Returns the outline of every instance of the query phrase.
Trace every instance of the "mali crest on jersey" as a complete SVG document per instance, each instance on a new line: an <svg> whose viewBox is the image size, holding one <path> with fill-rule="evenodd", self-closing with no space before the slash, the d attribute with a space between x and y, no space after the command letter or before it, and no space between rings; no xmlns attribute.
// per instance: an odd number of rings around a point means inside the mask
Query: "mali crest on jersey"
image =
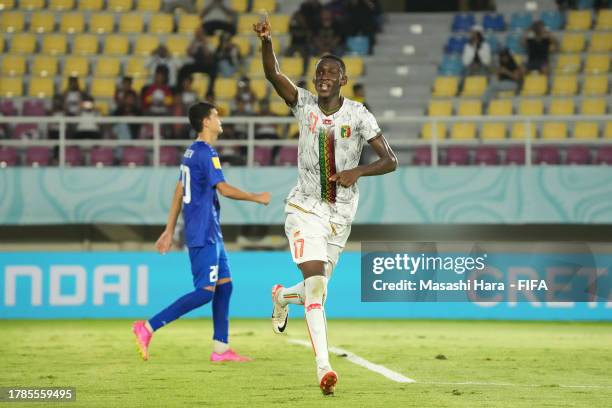
<svg viewBox="0 0 612 408"><path fill-rule="evenodd" d="M351 127L348 125L343 125L340 130L340 134L341 138L349 138L351 135Z"/></svg>

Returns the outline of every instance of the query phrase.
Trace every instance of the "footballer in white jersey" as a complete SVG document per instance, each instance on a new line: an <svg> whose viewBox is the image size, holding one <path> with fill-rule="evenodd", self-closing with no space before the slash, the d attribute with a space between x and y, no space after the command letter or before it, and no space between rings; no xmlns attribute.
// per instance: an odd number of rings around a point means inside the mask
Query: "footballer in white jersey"
<svg viewBox="0 0 612 408"><path fill-rule="evenodd" d="M302 273L303 280L291 287L276 285L272 288L273 311L272 316L273 330L278 333L284 332L287 325L289 303L304 305L306 321L315 356L319 387L325 396L334 393L339 377L329 363L326 320L324 306L327 295L327 283L350 234L350 226L358 206L358 192L356 184L359 177L386 174L397 168L397 159L381 132L372 114L361 104L341 96L340 90L347 82L346 66L340 57L324 54L317 63L314 80L316 95L298 87L281 72L273 50L270 25L267 19L252 26L261 41L262 59L265 76L278 94L290 107L300 126L298 157L298 183L287 196L285 230L288 238L293 259ZM378 160L366 165L358 165L362 149L367 141L378 156Z"/></svg>

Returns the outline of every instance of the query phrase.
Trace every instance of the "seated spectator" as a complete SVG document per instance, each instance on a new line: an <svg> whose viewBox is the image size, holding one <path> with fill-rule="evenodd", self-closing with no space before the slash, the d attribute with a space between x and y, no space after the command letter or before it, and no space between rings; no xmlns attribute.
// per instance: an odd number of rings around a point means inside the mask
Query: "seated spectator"
<svg viewBox="0 0 612 408"><path fill-rule="evenodd" d="M257 124L255 128L255 139L278 139L279 137L278 128L277 124L271 123L267 123L263 124ZM262 99L259 103L259 111L256 116L266 117L279 116L274 113L270 111L270 102L266 99Z"/></svg>
<svg viewBox="0 0 612 408"><path fill-rule="evenodd" d="M365 88L363 84L361 83L355 83L353 86L352 91L353 89L353 95L352 99L363 104L366 108L366 109L370 110L370 106L366 103L365 98Z"/></svg>
<svg viewBox="0 0 612 408"><path fill-rule="evenodd" d="M169 72L168 77L168 82L170 86L176 86L177 74L178 66L177 61L172 55L169 50L165 45L161 45L157 47L147 59L146 66L149 70L152 77L159 66L166 66Z"/></svg>
<svg viewBox="0 0 612 408"><path fill-rule="evenodd" d="M87 95L85 91L81 90L79 82L78 77L74 76L70 76L68 80L68 84L66 89L63 94L64 111L67 116L76 116L80 115L81 105L83 101Z"/></svg>
<svg viewBox="0 0 612 408"><path fill-rule="evenodd" d="M239 47L230 40L232 39L231 34L223 33L220 38L220 42L216 52L216 60L218 64L218 72L225 77L230 77L240 70L242 64L242 60Z"/></svg>
<svg viewBox="0 0 612 408"><path fill-rule="evenodd" d="M286 56L293 56L298 53L303 59L303 72L307 72L309 60L312 53L312 49L311 45L312 39L312 35L306 19L301 8L293 14L289 24L290 44L285 53Z"/></svg>
<svg viewBox="0 0 612 408"><path fill-rule="evenodd" d="M114 98L115 104L118 108L123 102L123 99L128 92L133 91L132 87L133 83L133 79L129 76L125 76L117 87L115 93Z"/></svg>
<svg viewBox="0 0 612 408"><path fill-rule="evenodd" d="M352 0L348 2L348 6L346 12L347 17L346 24L346 33L351 36L363 35L368 37L369 41L369 52L371 55L375 40L375 36L377 28L377 18L381 13L380 5L376 2L371 0Z"/></svg>
<svg viewBox="0 0 612 408"><path fill-rule="evenodd" d="M99 126L97 122L91 119L92 118L100 116L99 112L95 109L94 100L91 96L85 96L82 103L79 117L89 119L78 123L76 127L76 139L100 139L101 135Z"/></svg>
<svg viewBox="0 0 612 408"><path fill-rule="evenodd" d="M491 82L483 96L483 102L487 106L491 99L495 97L498 92L509 91L515 92L519 87L523 77L523 72L521 68L514 58L511 51L507 48L500 51L497 72L497 80Z"/></svg>
<svg viewBox="0 0 612 408"><path fill-rule="evenodd" d="M121 102L113 113L114 116L140 116L141 113L138 102L138 96L134 90L128 90L125 94ZM114 135L119 139L129 140L137 138L140 132L141 124L135 123L130 124L122 123L118 123L114 125L112 130Z"/></svg>
<svg viewBox="0 0 612 408"><path fill-rule="evenodd" d="M301 4L300 8L300 12L304 17L307 25L310 31L314 34L319 30L320 26L320 18L323 8L319 0L306 0Z"/></svg>
<svg viewBox="0 0 612 408"><path fill-rule="evenodd" d="M235 98L235 102L237 105L240 100L244 103L244 110L252 115L255 111L255 105L257 101L257 97L252 89L250 80L247 76L243 76L238 82L237 87L237 92Z"/></svg>
<svg viewBox="0 0 612 408"><path fill-rule="evenodd" d="M202 19L202 27L205 33L210 36L214 34L216 30L222 30L232 35L236 35L236 28L237 16L236 12L232 10L223 4L223 0L212 0L210 4L202 10L200 15Z"/></svg>
<svg viewBox="0 0 612 408"><path fill-rule="evenodd" d="M159 66L155 72L154 77L154 82L148 85L143 89L142 102L142 110L145 115L160 116L170 115L173 102L173 98L172 91L168 84L168 69L164 66Z"/></svg>
<svg viewBox="0 0 612 408"><path fill-rule="evenodd" d="M320 27L314 39L315 46L317 55L321 55L326 53L330 53L341 56L343 53L342 39L340 34L336 28L336 25L333 19L331 12L327 10L323 10L321 13L321 22Z"/></svg>
<svg viewBox="0 0 612 408"><path fill-rule="evenodd" d="M491 49L488 43L485 41L482 29L480 26L473 26L470 32L469 40L463 50L462 61L468 75L488 75L491 62Z"/></svg>
<svg viewBox="0 0 612 408"><path fill-rule="evenodd" d="M555 52L558 48L558 43L556 39L546 28L543 22L539 20L534 22L528 31L524 35L522 39L522 43L527 52L527 72L536 71L546 75L550 72L549 58L551 52Z"/></svg>
<svg viewBox="0 0 612 408"><path fill-rule="evenodd" d="M211 48L202 28L196 28L194 39L193 39L188 48L188 55L193 59L192 63L185 64L179 71L178 76L178 83L182 83L184 78L198 72L208 74L209 78L208 92L212 91L217 74L217 62L215 53Z"/></svg>

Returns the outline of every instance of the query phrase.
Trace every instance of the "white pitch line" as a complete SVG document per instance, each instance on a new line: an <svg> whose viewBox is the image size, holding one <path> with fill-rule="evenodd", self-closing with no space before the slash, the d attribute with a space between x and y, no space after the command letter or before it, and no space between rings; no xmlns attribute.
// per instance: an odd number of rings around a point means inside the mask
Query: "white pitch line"
<svg viewBox="0 0 612 408"><path fill-rule="evenodd" d="M329 351L337 355L344 357L348 360L369 370L380 374L388 378L393 381L401 383L414 383L417 381L404 376L381 365L376 364L360 357L353 353L343 349L335 347L329 347ZM299 339L288 339L290 343L296 344L308 347L311 347L311 343L307 341Z"/></svg>
<svg viewBox="0 0 612 408"><path fill-rule="evenodd" d="M602 389L612 389L612 385L574 385L556 384L552 385L534 384L524 384L508 383L486 382L474 382L470 381L462 382L441 382L419 381L418 384L437 385L461 385L488 386L511 387L536 388L579 388Z"/></svg>

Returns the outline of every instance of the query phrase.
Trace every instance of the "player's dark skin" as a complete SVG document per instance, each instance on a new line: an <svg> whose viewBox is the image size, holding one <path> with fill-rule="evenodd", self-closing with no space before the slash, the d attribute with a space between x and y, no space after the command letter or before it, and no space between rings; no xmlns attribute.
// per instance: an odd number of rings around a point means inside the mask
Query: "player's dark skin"
<svg viewBox="0 0 612 408"><path fill-rule="evenodd" d="M347 77L341 66L340 62L334 59L324 57L318 61L313 81L318 97L318 105L322 112L328 116L338 111L342 106L343 98L340 94L340 90L347 82ZM270 22L266 19L252 27L262 42L262 59L264 71L266 78L273 86L277 93L288 105L293 106L297 103L298 93L296 85L285 75L281 71L272 47ZM371 163L336 173L330 177L330 181L334 181L346 188L355 184L360 177L386 174L395 170L397 166L397 160L396 156L382 134L382 132L368 142L378 156L378 160ZM298 265L305 279L317 275L325 276L325 261L308 261Z"/></svg>

